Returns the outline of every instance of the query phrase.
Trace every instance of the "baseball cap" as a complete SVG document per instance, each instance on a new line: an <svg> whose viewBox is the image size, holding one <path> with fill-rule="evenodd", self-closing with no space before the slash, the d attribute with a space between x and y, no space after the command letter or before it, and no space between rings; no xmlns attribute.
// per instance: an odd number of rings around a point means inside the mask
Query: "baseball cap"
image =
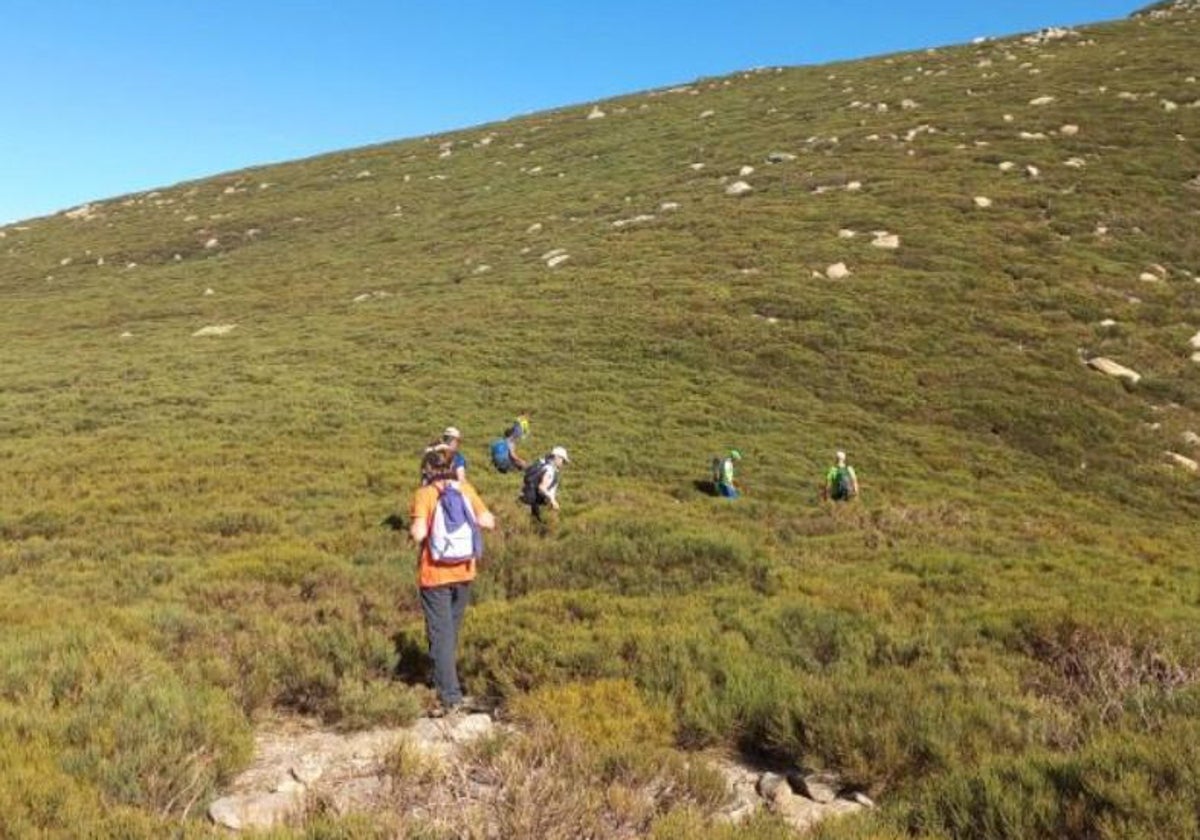
<svg viewBox="0 0 1200 840"><path fill-rule="evenodd" d="M551 455L560 458L565 462L569 462L568 452L563 446L555 446L551 451Z"/></svg>
<svg viewBox="0 0 1200 840"><path fill-rule="evenodd" d="M447 426L443 432L442 437L448 439L461 439L462 435L458 428L451 426Z"/></svg>

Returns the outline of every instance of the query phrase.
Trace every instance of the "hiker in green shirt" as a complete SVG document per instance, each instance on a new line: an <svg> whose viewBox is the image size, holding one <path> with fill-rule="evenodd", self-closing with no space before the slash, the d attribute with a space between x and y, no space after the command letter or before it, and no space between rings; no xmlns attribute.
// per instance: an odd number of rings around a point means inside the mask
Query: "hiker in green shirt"
<svg viewBox="0 0 1200 840"><path fill-rule="evenodd" d="M718 459L718 463L714 465L716 474L714 475L718 496L730 499L737 499L741 494L734 481L734 461L740 461L742 456L739 450L733 448L726 457Z"/></svg>
<svg viewBox="0 0 1200 840"><path fill-rule="evenodd" d="M825 476L825 482L822 492L822 498L826 500L841 501L849 501L859 495L859 486L854 468L847 464L845 451L837 451L836 456L836 464L830 467Z"/></svg>

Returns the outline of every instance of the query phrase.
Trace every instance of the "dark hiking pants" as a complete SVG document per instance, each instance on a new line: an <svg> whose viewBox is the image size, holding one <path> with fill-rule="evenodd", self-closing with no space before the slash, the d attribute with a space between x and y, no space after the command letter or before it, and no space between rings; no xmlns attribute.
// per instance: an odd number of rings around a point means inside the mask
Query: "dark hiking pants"
<svg viewBox="0 0 1200 840"><path fill-rule="evenodd" d="M457 673L456 658L459 632L470 598L470 582L465 582L428 588L420 588L420 597L424 616L434 683L440 702L446 707L462 702L463 696Z"/></svg>

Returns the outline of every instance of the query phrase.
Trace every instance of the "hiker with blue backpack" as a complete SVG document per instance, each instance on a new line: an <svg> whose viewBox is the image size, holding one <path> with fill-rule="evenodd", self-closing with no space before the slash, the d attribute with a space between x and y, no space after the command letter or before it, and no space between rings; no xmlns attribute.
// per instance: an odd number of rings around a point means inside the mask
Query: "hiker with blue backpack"
<svg viewBox="0 0 1200 840"><path fill-rule="evenodd" d="M529 435L529 422L528 417L521 415L511 426L506 428L501 438L490 443L490 452L493 465L499 473L507 473L516 470L524 471L529 466L528 462L519 456L516 450L516 443Z"/></svg>
<svg viewBox="0 0 1200 840"><path fill-rule="evenodd" d="M828 469L825 478L825 482L822 492L822 498L826 500L839 501L849 501L859 495L859 486L854 468L847 464L847 457L845 451L837 451L835 457L835 464Z"/></svg>
<svg viewBox="0 0 1200 840"><path fill-rule="evenodd" d="M717 495L729 499L736 499L740 497L740 492L735 482L734 475L734 462L741 460L742 456L739 450L731 449L727 455L718 457L713 459L712 469L713 473L712 479Z"/></svg>
<svg viewBox="0 0 1200 840"><path fill-rule="evenodd" d="M422 461L422 476L429 479L413 494L409 535L420 548L418 563L418 582L435 688L442 713L451 713L463 707L464 697L458 678L456 663L459 633L470 598L470 589L483 553L482 531L495 528L494 517L473 487L456 476L455 449L442 442L427 449Z"/></svg>

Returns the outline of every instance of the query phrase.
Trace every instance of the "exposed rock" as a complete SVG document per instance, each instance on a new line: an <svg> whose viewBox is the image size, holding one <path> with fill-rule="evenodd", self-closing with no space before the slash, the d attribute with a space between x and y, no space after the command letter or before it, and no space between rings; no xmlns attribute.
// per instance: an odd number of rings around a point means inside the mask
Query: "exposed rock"
<svg viewBox="0 0 1200 840"><path fill-rule="evenodd" d="M975 196L973 200L976 207L981 208L990 208L992 205L992 199L984 196Z"/></svg>
<svg viewBox="0 0 1200 840"><path fill-rule="evenodd" d="M1163 453L1176 465L1194 473L1200 471L1200 463L1193 459L1171 451Z"/></svg>
<svg viewBox="0 0 1200 840"><path fill-rule="evenodd" d="M1027 165L1025 168L1025 172L1028 177L1035 179L1040 177L1040 171L1037 166L1031 165Z"/></svg>
<svg viewBox="0 0 1200 840"><path fill-rule="evenodd" d="M1182 439L1185 444L1195 447L1200 447L1200 435L1190 430L1184 432L1182 435Z"/></svg>
<svg viewBox="0 0 1200 840"><path fill-rule="evenodd" d="M1055 100L1055 96L1043 95L1029 101L1029 105L1034 106L1041 106L1049 104Z"/></svg>
<svg viewBox="0 0 1200 840"><path fill-rule="evenodd" d="M900 239L899 235L890 233L886 231L875 231L873 234L874 238L870 245L883 249L897 249L900 245Z"/></svg>
<svg viewBox="0 0 1200 840"><path fill-rule="evenodd" d="M998 166L999 170L1003 172L1008 172L1014 170L1016 167L1016 163L1011 161L1002 161Z"/></svg>
<svg viewBox="0 0 1200 840"><path fill-rule="evenodd" d="M223 797L213 802L208 809L209 818L218 825L236 831L247 829L265 829L283 825L298 817L304 803L305 791L301 784L298 789L265 793L253 793Z"/></svg>
<svg viewBox="0 0 1200 840"><path fill-rule="evenodd" d="M237 327L235 324L221 324L219 325L212 325L204 327L196 331L191 335L194 337L200 337L223 336L228 334Z"/></svg>
<svg viewBox="0 0 1200 840"><path fill-rule="evenodd" d="M1093 357L1087 360L1087 366L1107 375L1124 380L1135 385L1140 381L1141 375L1134 371L1110 359L1103 357Z"/></svg>
<svg viewBox="0 0 1200 840"><path fill-rule="evenodd" d="M1075 124L1066 124L1061 126L1059 130L1060 134L1067 136L1076 136L1079 132L1079 126Z"/></svg>
<svg viewBox="0 0 1200 840"><path fill-rule="evenodd" d="M796 155L785 152L772 152L767 155L767 161L771 163L780 163L792 161L796 160Z"/></svg>
<svg viewBox="0 0 1200 840"><path fill-rule="evenodd" d="M851 229L842 228L838 232L838 237L842 239L851 239L857 237L857 232Z"/></svg>
<svg viewBox="0 0 1200 840"><path fill-rule="evenodd" d="M657 218L652 214L641 214L631 218L615 220L611 223L613 228L622 228L630 225L639 224L655 220Z"/></svg>
<svg viewBox="0 0 1200 840"><path fill-rule="evenodd" d="M679 202L667 201L661 203L659 207L660 212L672 212L681 208Z"/></svg>
<svg viewBox="0 0 1200 840"><path fill-rule="evenodd" d="M526 234L534 234L539 232L543 229L543 225L539 222L535 222L530 225L526 230Z"/></svg>
<svg viewBox="0 0 1200 840"><path fill-rule="evenodd" d="M833 817L841 816L862 811L864 806L848 800L839 799L823 804L795 794L788 785L782 785L775 789L773 797L768 803L768 807L783 818L793 829L802 834L807 832L824 820Z"/></svg>
<svg viewBox="0 0 1200 840"><path fill-rule="evenodd" d="M739 196L747 194L752 191L753 188L747 183L739 180L729 185L725 190L726 194L733 196Z"/></svg>
<svg viewBox="0 0 1200 840"><path fill-rule="evenodd" d="M585 119L592 120L606 117L606 113L598 106L593 106Z"/></svg>
<svg viewBox="0 0 1200 840"><path fill-rule="evenodd" d="M744 178L754 173L755 169L752 165L743 165L739 171L739 176Z"/></svg>
<svg viewBox="0 0 1200 840"><path fill-rule="evenodd" d="M1070 168L1083 168L1086 166L1086 162L1083 158L1077 157L1068 158L1064 163L1064 165Z"/></svg>
<svg viewBox="0 0 1200 840"><path fill-rule="evenodd" d="M825 274L831 280L837 280L844 279L850 276L851 273L843 261L827 266Z"/></svg>
<svg viewBox="0 0 1200 840"><path fill-rule="evenodd" d="M559 254L545 261L548 268L554 268L569 260L570 256L564 253L565 254Z"/></svg>
<svg viewBox="0 0 1200 840"><path fill-rule="evenodd" d="M216 237L211 237L205 242L203 247L210 250L219 247L219 239Z"/></svg>
<svg viewBox="0 0 1200 840"><path fill-rule="evenodd" d="M814 773L796 773L788 775L788 780L793 790L818 803L825 804L832 802L837 798L840 785L840 781L837 776L831 773L816 772Z"/></svg>
<svg viewBox="0 0 1200 840"><path fill-rule="evenodd" d="M1200 350L1200 331L1189 340L1189 345L1194 349Z"/></svg>

